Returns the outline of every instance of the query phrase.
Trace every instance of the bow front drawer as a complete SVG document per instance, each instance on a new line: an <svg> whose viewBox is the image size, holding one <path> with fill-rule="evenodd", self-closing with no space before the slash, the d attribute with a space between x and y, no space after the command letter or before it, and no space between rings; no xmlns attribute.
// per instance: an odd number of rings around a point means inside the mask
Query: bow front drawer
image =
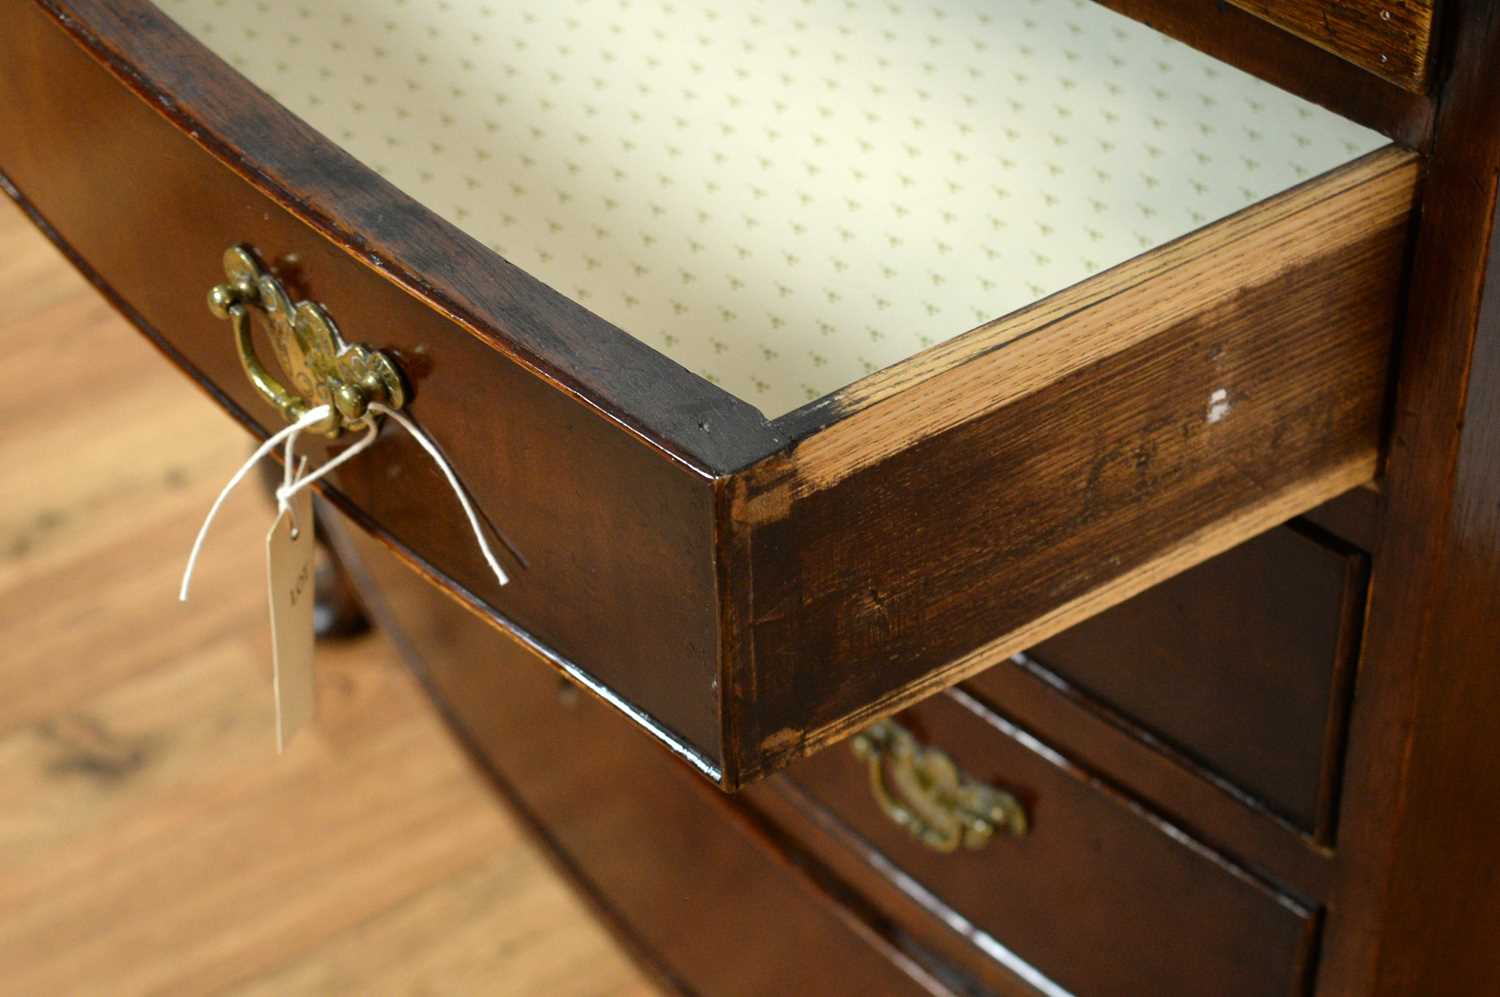
<svg viewBox="0 0 1500 997"><path fill-rule="evenodd" d="M1047 995L1283 995L1304 992L1317 944L1319 917L1315 907L1240 866L1186 830L1016 725L962 688L858 734L853 753L833 750L793 768L785 775L813 805L826 811L822 824L859 854L872 857L890 878L909 877L997 945L985 945Z"/></svg>
<svg viewBox="0 0 1500 997"><path fill-rule="evenodd" d="M297 381L296 369L249 381L239 362L298 340L265 316L244 326L245 350L203 304L229 247L243 247L300 303L338 325L325 341L391 360L400 381L369 380L434 438L498 541L511 585L498 587L439 471L406 435L393 432L341 469L328 497L441 588L611 702L721 785L733 788L935 692L1375 476L1417 156L1100 8L1027 5L1024 19L971 10L950 22L892 8L830 20L688 6L616 25L556 10L508 20L456 3L379 23L291 4L266 14L174 0L164 13L142 0L50 0L16 7L0 37L0 169L6 190L166 353L257 434L272 431L300 401L265 392ZM209 47L279 94L273 100Z"/></svg>

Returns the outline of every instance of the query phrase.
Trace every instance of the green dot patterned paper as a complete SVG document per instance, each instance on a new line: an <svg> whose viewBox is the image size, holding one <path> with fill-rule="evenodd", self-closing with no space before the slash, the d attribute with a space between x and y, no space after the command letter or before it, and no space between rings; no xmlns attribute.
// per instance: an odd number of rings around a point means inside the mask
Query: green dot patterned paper
<svg viewBox="0 0 1500 997"><path fill-rule="evenodd" d="M291 110L408 193L509 260L665 354L773 417L1384 145L1384 138L1085 0L545 0L324 0L158 0L165 11Z"/></svg>

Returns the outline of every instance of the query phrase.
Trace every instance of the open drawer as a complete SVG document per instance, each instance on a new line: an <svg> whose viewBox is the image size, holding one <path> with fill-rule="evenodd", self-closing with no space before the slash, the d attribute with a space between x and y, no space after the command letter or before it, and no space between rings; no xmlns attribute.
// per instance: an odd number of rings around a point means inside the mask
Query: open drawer
<svg viewBox="0 0 1500 997"><path fill-rule="evenodd" d="M1375 475L1418 158L1370 133L1094 5L1006 3L740 9L687 3L585 17L571 5L361 4L337 10L277 0L232 10L205 0L172 0L171 18L143 0L47 0L15 7L0 38L0 165L6 188L146 333L247 425L264 434L277 417L243 376L229 331L202 304L229 245L250 245L296 297L322 303L346 336L390 353L406 380L409 412L440 444L476 503L505 537L513 584L495 585L441 476L407 436L394 432L343 471L329 497L444 589L623 710L714 780L731 789L920 699ZM213 46L280 96L265 94L206 47Z"/></svg>

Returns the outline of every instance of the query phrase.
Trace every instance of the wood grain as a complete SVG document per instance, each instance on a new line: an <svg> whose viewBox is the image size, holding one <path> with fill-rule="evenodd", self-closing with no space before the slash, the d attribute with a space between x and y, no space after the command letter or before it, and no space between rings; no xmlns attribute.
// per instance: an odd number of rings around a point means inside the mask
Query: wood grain
<svg viewBox="0 0 1500 997"><path fill-rule="evenodd" d="M1003 997L1037 997L1035 968L1004 948L1001 943L966 920L926 887L893 867L888 858L856 835L846 834L844 822L785 778L783 773L741 793L765 819L794 835L803 852L855 885L882 917L914 942L941 954L974 977L970 992Z"/></svg>
<svg viewBox="0 0 1500 997"><path fill-rule="evenodd" d="M188 607L175 603L176 580L198 518L246 451L243 432L165 365L13 208L0 205L0 337L12 386L0 404L0 457L27 482L0 506L0 812L0 956L6 993L649 993L653 990L500 810L381 639L322 649L319 660L320 722L283 757L275 757L262 583L266 501L251 489L231 500L211 539Z"/></svg>
<svg viewBox="0 0 1500 997"><path fill-rule="evenodd" d="M1250 208L1216 248L1192 247L1158 273L1144 259L1122 269L1117 292L1076 311L1062 303L1050 319L1019 317L1035 328L859 406L782 457L763 462L730 499L735 533L725 574L750 579L751 592L724 626L734 638L729 727L744 766L740 778L837 739L864 722L918 700L1374 476L1416 169L1408 153L1392 152L1353 167L1364 179L1321 199L1303 189L1298 212L1271 201L1263 228ZM1231 405L1227 418L1209 416L1216 397Z"/></svg>
<svg viewBox="0 0 1500 997"><path fill-rule="evenodd" d="M822 489L923 439L1018 400L1100 360L1160 334L1191 316L1302 267L1308 267L1371 232L1403 224L1410 215L1418 169L1415 155L1390 146L1172 242L859 381L833 394L828 425L797 440L793 488Z"/></svg>
<svg viewBox="0 0 1500 997"><path fill-rule="evenodd" d="M1379 536L1374 555L1371 599L1341 814L1343 864L1333 901L1348 913L1338 932L1329 935L1320 979L1332 992L1388 995L1493 993L1500 989L1500 916L1494 845L1500 770L1494 763L1497 695L1500 691L1500 523L1496 523L1500 377L1500 81L1500 6L1481 0L1444 0L1445 62L1434 75L1445 83L1438 132L1421 201L1422 222L1414 252Z"/></svg>
<svg viewBox="0 0 1500 997"><path fill-rule="evenodd" d="M663 976L688 992L752 996L789 993L952 994L953 971L938 957L908 947L904 929L867 920L861 900L844 896L808 858L769 839L739 798L725 795L630 726L624 718L556 677L541 660L492 631L409 572L379 544L353 531L341 531L355 578L382 628L391 634L472 753L571 875Z"/></svg>
<svg viewBox="0 0 1500 997"><path fill-rule="evenodd" d="M1283 28L1356 65L1415 93L1427 90L1434 29L1434 0L1229 0L1233 4Z"/></svg>
<svg viewBox="0 0 1500 997"><path fill-rule="evenodd" d="M1430 143L1434 116L1434 101L1383 78L1226 0L1100 0L1104 5L1258 77L1378 131L1408 147L1423 149ZM1286 4L1266 1L1265 6L1281 7Z"/></svg>
<svg viewBox="0 0 1500 997"><path fill-rule="evenodd" d="M362 180L359 168L295 146L301 133L139 0L25 4L0 40L0 160L12 191L140 328L257 434L270 413L244 379L223 328L201 305L225 245L251 241L302 295L327 305L348 335L396 352L413 385L410 413L436 437L478 505L509 539L517 583L497 588L431 461L405 435L390 433L374 459L351 462L328 498L466 606L628 714L728 789L850 729L849 724L931 692L1373 475L1416 161L1401 149L1379 152L850 388L783 425L704 419L697 432L736 439L688 446L662 427L702 408L676 379L598 343L564 357L565 345L593 327L558 331L556 362L587 367L565 386L502 334L482 334L441 295L428 294L309 205ZM593 364L625 364L637 389L651 380L656 422L624 418L614 372L595 384ZM449 247L454 279L477 279L457 247L389 244L429 267ZM532 285L496 264L486 278L522 303ZM304 186L291 190L253 165L264 159ZM379 184L349 198L386 198ZM97 181L120 176L129 196ZM158 234L144 253L138 232ZM880 554L856 564L856 547Z"/></svg>
<svg viewBox="0 0 1500 997"><path fill-rule="evenodd" d="M221 255L228 245L248 241L279 266L298 294L325 304L347 337L393 351L413 389L408 413L436 440L479 508L509 542L499 553L517 581L504 589L497 586L442 475L411 437L391 431L370 460L352 463L329 498L434 573L455 593L477 601L517 639L545 645L559 663L614 691L627 707L653 720L666 737L711 762L718 754L711 480L701 469L674 458L600 414L598 407L552 387L424 302L381 277L227 168L94 61L36 5L24 4L0 39L0 166L54 233L152 340L260 436L278 418L244 378L227 327L204 307L205 289L222 279ZM105 175L122 177L119 187L100 182ZM669 378L657 386L663 397L672 391Z"/></svg>
<svg viewBox="0 0 1500 997"><path fill-rule="evenodd" d="M5 868L0 958L23 992L251 989L370 992L394 952L432 952L440 976L507 955L485 950L474 919L507 929L504 905L474 902L496 833L452 760L428 754L399 679L370 660L330 665L327 735L268 775L260 753L266 717L242 719L263 686L263 649L242 635L258 612L227 597L172 625L150 625L156 595L176 571L140 557L200 509L219 450L190 405L137 394L156 368L144 352L82 382L101 345L69 331L104 321L98 302L71 294L68 279L22 255L0 252L9 306L46 318L7 357L20 371L65 369L69 380L13 376L6 397L20 412L0 454L28 472L24 496L0 509L7 659L0 671L0 752ZM1479 0L1447 0L1437 81L1442 108L1422 199L1381 507L1371 603L1335 854L1304 862L1266 820L1235 826L1232 810L1193 793L1189 771L1141 762L1141 749L1090 734L1072 746L1130 774L1151 800L1176 800L1241 859L1329 902L1318 981L1325 993L1483 993L1495 990L1494 804L1500 534L1495 511L1500 348L1495 237L1500 150L1500 9ZM690 384L687 399L654 391L672 377L643 354L613 350L614 336L444 231L173 34L145 2L83 0L46 5L171 129L197 130L200 147L243 182L236 222L278 209L316 233L384 290L359 307L396 315L408 299L536 380L532 387L623 433L656 459L720 478L784 445L897 401L897 381L844 409L768 427ZM787 638L780 663L741 640L724 647L736 681L780 683L784 703L834 703L835 719L788 710L801 725L783 758L932 689L1197 561L1373 473L1374 445L1327 460L1293 486L1255 476L1281 455L1238 464L1236 485L1257 497L1227 517L1193 500L1175 507L1183 530L1129 556L1123 584L1057 574L1042 579L1049 608L1016 625L998 612L1039 584L1035 574L976 571L971 562L1009 535L992 505L1015 469L940 459L915 472L871 435L830 449L823 477L768 476L755 496L721 489L711 515L723 520L753 498L756 525L792 515L808 499L875 478L825 521L871 527L899 503L925 504L958 529L958 568L946 579L906 549L847 534L855 554L892 557L898 588L869 583L837 550L811 558L799 587L757 602L732 582L779 586L778 537L751 548L729 532L714 538L721 628L785 626L804 598L847 587L860 621L900 662L918 633L940 649L928 675L890 695L842 688L881 656ZM1108 0L1110 6L1421 148L1431 140L1434 100L1406 93L1226 2ZM127 207L143 196L109 112L90 119L91 101L67 101L82 124L37 170L80 207L92 189ZM171 224L189 224L177 198L152 198L134 225L115 224L124 273L148 287ZM1007 438L1004 415L1049 391L1026 388L976 422L928 413L935 442L970 430L978 453ZM28 72L27 4L7 23L0 77ZM1153 370L1149 350L1073 391L1103 405L1109 380ZM868 938L826 907L785 922L831 936ZM1026 706L1071 737L1085 722L1059 698ZM58 453L111 474L109 487L80 486L56 470ZM242 570L211 558L201 591L235 592ZM67 434L48 423L79 394L89 399L83 430ZM434 910L465 910L448 941L428 940ZM615 786L594 782L555 812L580 814ZM1129 447L1110 465L1115 498L1131 497ZM1120 554L1081 533L1071 564ZM290 843L332 831L348 845L296 854ZM979 359L966 353L920 375L937 384ZM736 743L763 742L744 714L723 719ZM912 612L919 579L958 582ZM681 923L668 939L691 959L696 935ZM217 542L238 547L258 531L225 526ZM8 142L41 143L35 127L9 127ZM1407 274L1397 267L1378 286L1396 296ZM196 172L171 176L175 193L193 192ZM692 443L706 413L719 421L705 442ZM1369 297L1318 313L1359 314ZM347 788L368 799L369 814L340 797ZM168 437L178 460L150 463ZM222 390L215 399L243 418L247 410ZM95 165L114 181L101 187L80 166ZM690 823L721 811L684 806ZM489 674L496 703L511 690ZM306 823L278 819L286 802ZM1148 381L1170 396L1171 374ZM1295 294L1290 278L1264 294ZM903 957L891 930L885 955Z"/></svg>
<svg viewBox="0 0 1500 997"><path fill-rule="evenodd" d="M506 261L405 194L311 128L227 65L147 0L40 0L21 4L28 20L43 10L159 115L269 203L317 233L370 277L440 315L553 391L578 399L595 414L683 463L718 472L730 470L765 452L775 439L762 415L751 406L693 374ZM116 178L145 179L121 171Z"/></svg>
<svg viewBox="0 0 1500 997"><path fill-rule="evenodd" d="M871 795L865 764L846 750L829 751L792 769L785 777L837 815L838 819L981 930L986 931L1071 994L1150 994L1165 997L1284 995L1300 992L1315 948L1318 920L1315 910L1254 877L1219 854L975 698L961 692L934 698L897 718L924 743L944 750L970 778L1014 792L1027 806L1031 831L1021 839L998 834L983 850L936 853L886 817Z"/></svg>
<svg viewBox="0 0 1500 997"><path fill-rule="evenodd" d="M1334 850L1317 845L1243 792L1236 791L1199 761L1170 749L1148 731L1101 709L1100 704L1025 663L1024 655L1021 662L1008 661L989 669L960 686L981 700L997 705L1020 726L1043 733L1051 744L1081 765L1112 776L1153 809L1200 840L1210 842L1234 861L1313 903L1324 901L1334 877Z"/></svg>
<svg viewBox="0 0 1500 997"><path fill-rule="evenodd" d="M1291 525L1264 534L1063 632L1028 652L1039 664L1120 722L1143 727L1150 740L1189 758L1318 842L1330 842L1350 683L1363 618L1367 565L1363 554ZM974 678L976 688L1004 668Z"/></svg>

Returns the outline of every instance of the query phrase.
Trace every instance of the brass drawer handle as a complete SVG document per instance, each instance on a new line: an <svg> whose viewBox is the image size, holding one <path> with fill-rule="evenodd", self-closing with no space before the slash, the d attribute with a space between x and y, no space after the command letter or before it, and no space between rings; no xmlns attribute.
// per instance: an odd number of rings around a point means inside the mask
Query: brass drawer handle
<svg viewBox="0 0 1500 997"><path fill-rule="evenodd" d="M871 791L886 816L928 847L940 852L953 852L961 846L978 850L1001 830L1017 838L1027 833L1029 825L1026 809L1012 793L977 782L961 772L949 756L937 749L921 745L908 730L891 720L880 721L853 738L851 746L856 756L867 762Z"/></svg>
<svg viewBox="0 0 1500 997"><path fill-rule="evenodd" d="M231 322L241 363L254 388L290 423L320 404L330 404L334 412L312 429L335 438L346 429L364 423L372 401L398 410L404 406L405 390L399 371L389 356L359 343L346 344L330 316L314 301L293 302L280 281L264 269L248 246L231 246L224 254L223 263L227 281L212 288L207 299L213 315ZM260 309L269 319L271 340L281 369L289 375L298 394L282 385L265 367L256 354L252 339L251 307Z"/></svg>

